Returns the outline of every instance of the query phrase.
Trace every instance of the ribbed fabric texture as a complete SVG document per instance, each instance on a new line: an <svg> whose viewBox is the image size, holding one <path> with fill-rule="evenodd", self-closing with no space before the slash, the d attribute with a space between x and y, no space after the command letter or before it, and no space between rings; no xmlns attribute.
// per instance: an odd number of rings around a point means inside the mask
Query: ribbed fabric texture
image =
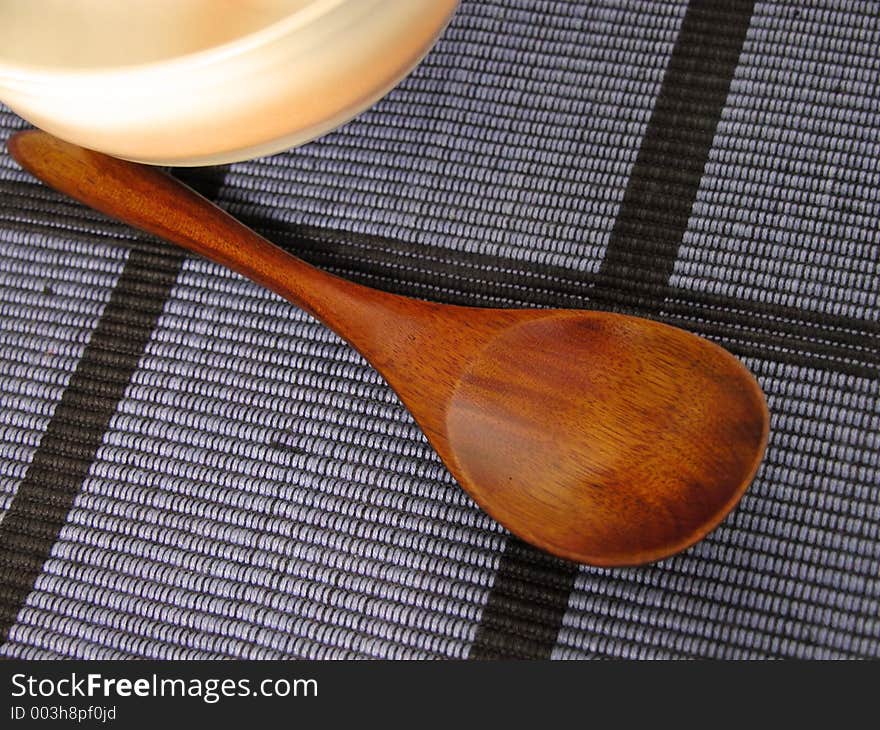
<svg viewBox="0 0 880 730"><path fill-rule="evenodd" d="M880 653L880 73L880 6L858 2L671 2L464 0L448 31L421 66L382 102L339 130L297 150L220 169L179 173L262 234L319 265L377 288L448 302L502 306L554 306L608 309L669 321L720 342L751 366L768 396L773 429L765 464L738 509L708 538L678 557L638 569L599 570L554 559L507 535L457 487L388 386L346 344L295 307L220 267L182 254L53 194L0 155L0 610L1 654L9 657L296 658L879 657ZM0 137L25 124L2 109Z"/></svg>

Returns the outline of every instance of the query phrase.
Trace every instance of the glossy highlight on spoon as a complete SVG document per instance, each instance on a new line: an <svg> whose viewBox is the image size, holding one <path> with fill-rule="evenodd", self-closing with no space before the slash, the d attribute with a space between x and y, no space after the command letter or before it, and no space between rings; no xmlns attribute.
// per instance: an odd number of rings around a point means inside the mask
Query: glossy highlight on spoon
<svg viewBox="0 0 880 730"><path fill-rule="evenodd" d="M518 536L558 556L599 566L633 565L659 560L689 547L719 524L739 500L756 473L766 446L769 417L763 393L751 373L727 351L703 338L665 324L619 314L578 310L490 309L427 302L371 289L323 272L275 246L178 181L157 169L126 162L68 144L38 130L14 134L9 143L10 154L25 168L51 186L104 213L227 266L274 291L315 316L354 346L388 380L455 478L483 509Z"/></svg>

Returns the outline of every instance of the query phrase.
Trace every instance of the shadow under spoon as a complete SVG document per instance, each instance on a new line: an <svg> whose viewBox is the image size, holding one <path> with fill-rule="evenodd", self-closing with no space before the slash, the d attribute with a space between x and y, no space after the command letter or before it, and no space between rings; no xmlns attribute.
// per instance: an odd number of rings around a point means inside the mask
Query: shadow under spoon
<svg viewBox="0 0 880 730"><path fill-rule="evenodd" d="M736 504L754 476L765 449L769 417L763 393L751 373L724 349L696 335L653 321L612 313L570 310L472 308L427 302L370 289L321 271L277 247L162 171L78 148L35 129L14 135L7 146L18 163L49 185L106 214L222 264L271 289L322 321L356 348L390 383L454 477L485 511L522 539L562 557L599 566L633 565L661 559L692 545L715 527Z"/></svg>

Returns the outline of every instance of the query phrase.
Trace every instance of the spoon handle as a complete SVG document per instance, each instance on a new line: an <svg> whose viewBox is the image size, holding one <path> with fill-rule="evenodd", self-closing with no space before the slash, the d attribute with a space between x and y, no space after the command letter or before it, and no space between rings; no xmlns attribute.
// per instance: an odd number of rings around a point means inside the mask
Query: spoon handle
<svg viewBox="0 0 880 730"><path fill-rule="evenodd" d="M397 297L360 286L317 269L263 238L184 184L159 169L129 162L80 148L36 129L14 135L9 142L9 151L23 167L52 187L116 219L155 235L230 268L279 294L335 329L345 338L356 324L357 310L371 303L389 305Z"/></svg>
<svg viewBox="0 0 880 730"><path fill-rule="evenodd" d="M461 365L480 344L477 335L486 319L503 323L504 315L482 310L423 302L356 284L313 267L266 240L184 184L159 169L117 159L67 143L41 131L31 130L14 134L7 143L10 153L22 166L51 187L115 219L155 235L231 269L277 293L323 322L362 354L399 393L422 389L427 380L433 389L452 390ZM442 335L446 347L430 349L424 346Z"/></svg>

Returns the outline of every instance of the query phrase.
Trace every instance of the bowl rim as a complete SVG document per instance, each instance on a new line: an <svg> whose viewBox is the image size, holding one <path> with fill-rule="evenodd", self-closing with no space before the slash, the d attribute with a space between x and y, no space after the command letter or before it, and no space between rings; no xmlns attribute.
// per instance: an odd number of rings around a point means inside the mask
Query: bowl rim
<svg viewBox="0 0 880 730"><path fill-rule="evenodd" d="M362 3L364 0L312 0L306 5L298 8L266 26L213 46L153 61L131 64L86 66L73 69L51 64L21 64L4 58L0 50L0 80L41 83L56 83L60 80L89 77L126 76L130 74L177 72L221 62L268 44L304 26L315 22L340 6L347 4Z"/></svg>

